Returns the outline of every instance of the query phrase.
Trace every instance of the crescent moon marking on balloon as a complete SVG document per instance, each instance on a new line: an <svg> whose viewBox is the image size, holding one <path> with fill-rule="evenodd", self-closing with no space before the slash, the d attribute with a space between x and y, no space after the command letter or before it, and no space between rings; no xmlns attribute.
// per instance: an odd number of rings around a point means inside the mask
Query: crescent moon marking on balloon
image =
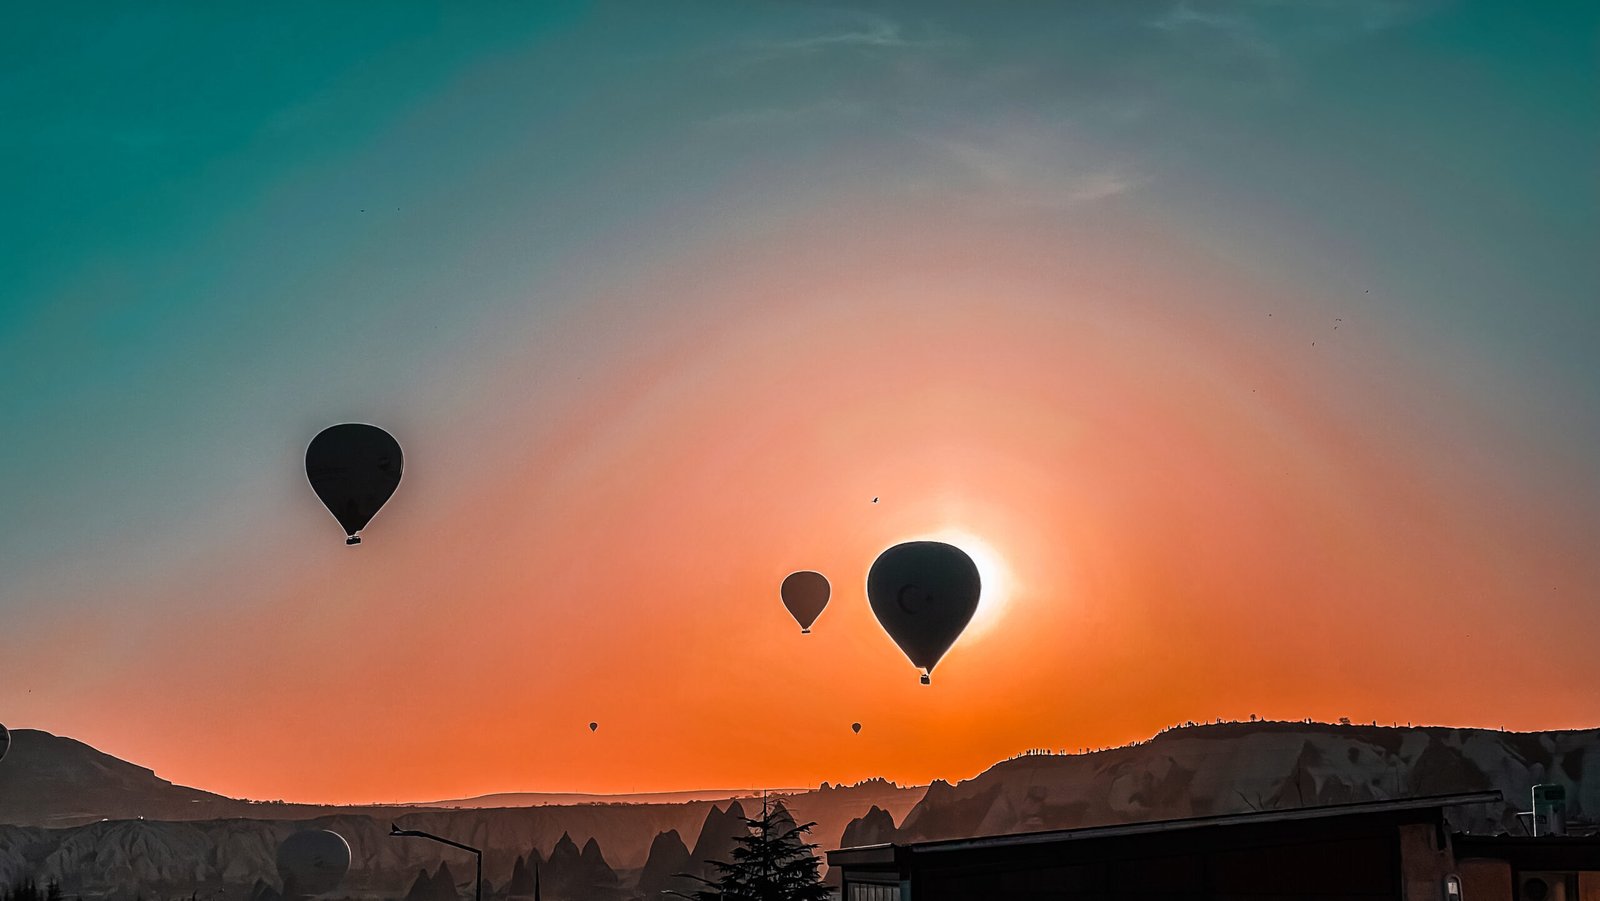
<svg viewBox="0 0 1600 901"><path fill-rule="evenodd" d="M920 601L925 600L925 593L917 584L907 584L900 589L897 595L897 603L903 611L914 615L920 612Z"/></svg>

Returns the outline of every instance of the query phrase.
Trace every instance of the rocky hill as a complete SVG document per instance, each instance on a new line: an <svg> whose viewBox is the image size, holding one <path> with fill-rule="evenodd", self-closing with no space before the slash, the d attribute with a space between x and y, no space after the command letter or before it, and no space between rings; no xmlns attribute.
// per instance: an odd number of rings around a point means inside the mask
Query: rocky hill
<svg viewBox="0 0 1600 901"><path fill-rule="evenodd" d="M687 893L697 886L691 881L681 878L679 874L686 873L691 866L692 858L690 850L676 831L668 831L658 835L652 843L646 863L637 881L636 894L642 897L655 898L665 891L672 890Z"/></svg>
<svg viewBox="0 0 1600 901"><path fill-rule="evenodd" d="M851 821L847 826L840 841L840 847L858 847L889 843L899 836L892 814L874 805L866 814Z"/></svg>
<svg viewBox="0 0 1600 901"><path fill-rule="evenodd" d="M707 862L717 860L726 861L731 859L731 853L737 845L736 837L748 833L744 819L746 815L740 803L734 800L725 810L714 806L707 814L697 833L697 839L691 851L687 874L704 879L715 878L716 870Z"/></svg>
<svg viewBox="0 0 1600 901"><path fill-rule="evenodd" d="M423 840L390 838L390 823L447 836L484 849L485 880L506 890L517 877L519 859L525 882L532 860L541 862L543 898L598 897L627 891L650 865L650 851L663 833L695 840L693 851L654 861L659 878L705 869L700 861L726 858L742 825L743 808L735 801L726 808L706 803L666 805L591 805L480 810L398 810L392 817L347 813L300 821L242 819L171 822L138 819L98 821L73 827L0 826L0 885L24 878L60 881L70 894L100 897L188 898L197 889L249 896L259 882L278 889L275 856L281 841L302 828L327 828L342 834L352 846L353 868L342 889L353 897L403 898L415 891L422 897L439 894L438 867L448 861L458 879L472 863L471 856ZM849 819L847 792L820 807L831 819Z"/></svg>
<svg viewBox="0 0 1600 901"><path fill-rule="evenodd" d="M544 896L557 899L574 885L627 887L637 880L657 836L668 833L694 838L696 861L728 854L742 808L705 802L628 804L615 802L501 808L331 807L245 801L172 784L148 769L119 759L75 740L21 728L0 773L0 825L0 858L0 885L19 878L58 879L73 892L95 895L132 885L148 896L185 896L205 885L249 895L276 887L275 853L279 842L300 828L335 828L351 842L355 861L346 889L391 898L442 892L438 868L451 854L428 842L392 840L387 834L391 822L455 837L485 848L485 878L503 887L511 883L518 858L541 861L570 842L581 866L572 879L551 871ZM879 779L860 784L781 794L799 816L821 822L817 838L829 846L851 818L878 802L902 812L921 797L922 788L904 789Z"/></svg>
<svg viewBox="0 0 1600 901"><path fill-rule="evenodd" d="M473 862L471 856L424 840L389 837L390 819L361 815L340 815L307 821L223 820L179 822L132 820L98 822L62 829L0 825L0 885L24 878L60 881L70 894L187 898L194 890L246 894L259 881L277 884L276 851L286 837L303 828L330 828L345 837L352 847L353 865L343 889L355 897L404 898L421 870L436 871L440 863L450 862L458 874ZM484 849L484 878L498 886L510 883L518 857L526 859L532 849L555 855L559 844L571 845L575 873L598 873L615 848L633 850L634 859L618 866L641 868L653 837L663 831L693 832L706 814L709 804L592 806L475 811L408 812L396 818L400 826L448 836ZM560 897L546 890L545 898Z"/></svg>
<svg viewBox="0 0 1600 901"><path fill-rule="evenodd" d="M1507 802L1492 807L1451 811L1455 827L1476 832L1519 831L1515 812L1528 806L1532 784L1554 782L1568 787L1569 822L1579 827L1600 820L1600 730L1522 733L1469 729L1261 722L1206 725L1168 730L1148 741L1095 753L1030 755L1003 762L974 779L954 785L936 781L895 830L887 831L881 817L850 824L852 839L913 841L987 834L999 834L1493 789L1501 791Z"/></svg>
<svg viewBox="0 0 1600 901"><path fill-rule="evenodd" d="M12 730L12 746L0 771L0 822L22 825L67 825L109 818L147 817L182 819L241 814L241 803L216 794L172 784L148 769L101 752L81 742L37 730L17 729Z"/></svg>
<svg viewBox="0 0 1600 901"><path fill-rule="evenodd" d="M0 824L55 827L89 824L104 819L139 819L170 821L200 821L229 818L302 822L322 817L364 815L379 819L399 817L423 810L489 810L530 807L574 809L601 806L673 807L694 803L697 817L715 803L724 804L740 797L759 804L760 793L720 790L604 795L569 793L508 793L422 804L331 806L242 800L177 785L157 776L152 770L123 760L78 741L39 730L13 729L14 744L0 770ZM881 778L849 786L824 784L817 790L780 790L770 796L783 799L797 816L817 822L816 839L831 848L848 820L875 804L900 816L921 798L925 786L901 787ZM602 837L609 854L620 854L620 867L641 867L651 839L647 835L637 846L619 847ZM555 829L546 846L563 830Z"/></svg>
<svg viewBox="0 0 1600 901"><path fill-rule="evenodd" d="M830 785L825 783L817 790L800 793L778 793L771 796L773 800L782 802L799 822L816 822L810 839L825 850L842 847L841 840L847 824L873 807L878 807L897 820L903 818L925 795L927 786L903 787L879 777L853 785Z"/></svg>
<svg viewBox="0 0 1600 901"><path fill-rule="evenodd" d="M0 769L0 824L56 827L86 824L105 819L145 819L169 821L207 820L234 817L267 820L306 820L321 816L356 813L384 816L413 809L414 805L396 807L307 805L241 800L174 784L146 768L113 756L74 739L32 729L13 729L13 746Z"/></svg>
<svg viewBox="0 0 1600 901"><path fill-rule="evenodd" d="M754 800L668 804L592 804L494 809L320 809L324 815L293 817L286 805L256 805L173 785L149 772L67 739L21 730L24 757L5 761L0 820L24 811L90 819L68 828L46 828L38 822L0 826L0 884L23 878L60 881L69 893L91 897L183 898L216 892L268 901L279 888L275 852L285 837L302 828L332 828L350 841L354 864L340 894L355 898L442 898L465 885L472 857L426 841L389 837L390 822L454 838L485 849L484 875L496 898L527 892L537 864L544 897L628 897L728 854ZM1008 760L967 782L906 789L882 781L777 795L799 821L818 821L813 839L824 847L1026 831L1498 788L1508 800L1503 806L1453 812L1456 827L1478 832L1515 831L1533 784L1553 781L1569 788L1569 822L1580 829L1600 818L1600 730L1534 733L1291 723L1233 723L1173 729L1131 746L1083 754L1036 754ZM134 809L189 812L171 822L115 816ZM191 814L214 804L228 813L203 820ZM61 748L61 761L39 752Z"/></svg>

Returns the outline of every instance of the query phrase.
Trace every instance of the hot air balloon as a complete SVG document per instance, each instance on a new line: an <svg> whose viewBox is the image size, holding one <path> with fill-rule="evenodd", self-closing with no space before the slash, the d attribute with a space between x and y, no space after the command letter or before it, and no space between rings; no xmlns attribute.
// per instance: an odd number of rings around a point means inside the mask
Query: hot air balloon
<svg viewBox="0 0 1600 901"><path fill-rule="evenodd" d="M350 846L342 836L330 830L304 830L289 836L280 847L277 856L277 866L287 896L292 892L299 895L318 895L335 891L350 868L352 857Z"/></svg>
<svg viewBox="0 0 1600 901"><path fill-rule="evenodd" d="M812 571L798 571L787 576L782 584L780 593L785 606L801 627L802 634L807 634L828 603L831 591L830 583L822 574Z"/></svg>
<svg viewBox="0 0 1600 901"><path fill-rule="evenodd" d="M0 723L0 760L4 759L8 751L11 744L11 735L4 725Z"/></svg>
<svg viewBox="0 0 1600 901"><path fill-rule="evenodd" d="M598 722L589 722L589 728L592 733L598 729Z"/></svg>
<svg viewBox="0 0 1600 901"><path fill-rule="evenodd" d="M306 449L306 474L315 492L345 530L347 545L360 544L357 533L365 527L394 493L402 476L402 451L396 440L381 428L365 424L348 423L329 427L317 435Z"/></svg>
<svg viewBox="0 0 1600 901"><path fill-rule="evenodd" d="M853 732L859 734L862 728L860 722L854 722L851 727Z"/></svg>
<svg viewBox="0 0 1600 901"><path fill-rule="evenodd" d="M915 666L923 670L922 684L930 684L932 671L972 619L979 602L981 583L978 567L965 552L949 544L931 541L914 541L893 546L879 555L868 572L867 591L870 605L880 624Z"/></svg>

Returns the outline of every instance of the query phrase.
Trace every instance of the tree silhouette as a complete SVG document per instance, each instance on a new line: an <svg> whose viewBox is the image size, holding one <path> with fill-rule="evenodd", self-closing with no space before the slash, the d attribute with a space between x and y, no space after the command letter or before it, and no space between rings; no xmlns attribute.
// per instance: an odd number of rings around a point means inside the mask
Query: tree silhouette
<svg viewBox="0 0 1600 901"><path fill-rule="evenodd" d="M760 817L744 819L748 834L735 838L738 844L731 853L732 861L707 861L719 872L715 880L689 876L707 886L690 894L673 891L665 893L694 901L826 901L831 894L819 877L819 861L814 852L818 845L804 841L816 823L797 825L782 804L769 805L764 799Z"/></svg>

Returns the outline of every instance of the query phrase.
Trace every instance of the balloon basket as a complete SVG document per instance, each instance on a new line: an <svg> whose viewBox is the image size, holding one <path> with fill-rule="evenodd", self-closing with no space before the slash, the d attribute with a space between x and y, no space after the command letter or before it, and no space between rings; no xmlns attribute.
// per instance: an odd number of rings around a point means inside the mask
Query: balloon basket
<svg viewBox="0 0 1600 901"><path fill-rule="evenodd" d="M802 634L810 634L811 632L812 631L808 628L803 628L802 630Z"/></svg>
<svg viewBox="0 0 1600 901"><path fill-rule="evenodd" d="M346 546L352 546L359 545L361 541L360 537L352 535L346 538Z"/></svg>
<svg viewBox="0 0 1600 901"><path fill-rule="evenodd" d="M920 680L921 684L926 685L931 684L931 675L926 673L921 675Z"/></svg>

